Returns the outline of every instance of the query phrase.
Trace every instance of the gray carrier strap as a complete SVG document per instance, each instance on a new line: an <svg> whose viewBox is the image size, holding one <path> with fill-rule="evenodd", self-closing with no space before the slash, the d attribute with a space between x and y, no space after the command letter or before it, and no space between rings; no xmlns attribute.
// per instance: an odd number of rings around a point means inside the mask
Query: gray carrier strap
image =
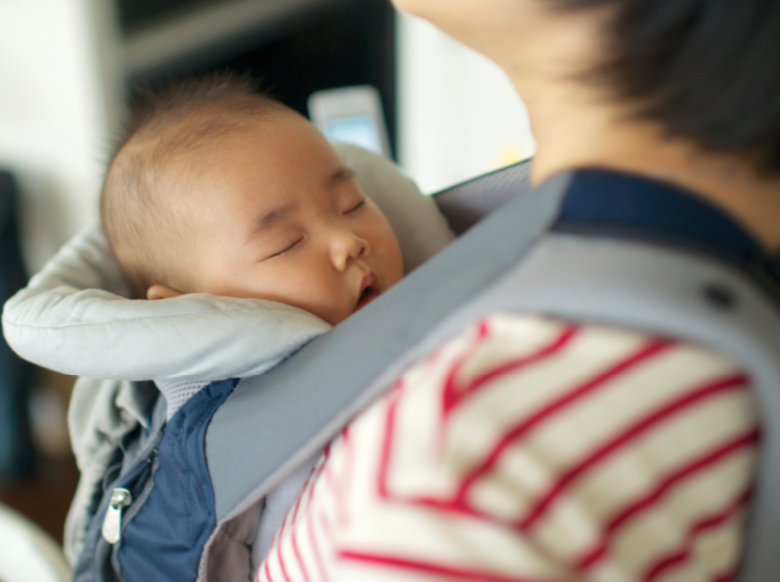
<svg viewBox="0 0 780 582"><path fill-rule="evenodd" d="M498 311L516 311L632 328L702 344L736 359L752 377L763 418L763 449L740 582L774 582L780 567L780 503L774 494L780 488L780 311L758 286L732 266L707 257L633 241L562 234L545 234L567 189L569 178L561 175L538 189L522 195L479 225L396 288L268 374L243 381L215 415L205 441L215 494L218 527L212 543L225 523L255 503L297 465L324 445L353 415L389 386L405 368L483 315ZM208 547L201 562L201 572L210 572ZM251 451L264 451L253 457Z"/></svg>

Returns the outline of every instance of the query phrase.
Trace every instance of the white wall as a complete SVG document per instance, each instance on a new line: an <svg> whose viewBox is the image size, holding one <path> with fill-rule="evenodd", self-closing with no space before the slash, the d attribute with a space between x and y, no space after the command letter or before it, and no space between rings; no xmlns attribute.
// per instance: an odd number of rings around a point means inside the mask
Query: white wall
<svg viewBox="0 0 780 582"><path fill-rule="evenodd" d="M1 0L0 5L0 167L12 170L18 177L23 191L22 218L26 259L33 272L73 233L96 214L96 201L104 165L111 142L111 127L115 127L120 108L123 77L119 63L118 31L112 2L105 0Z"/></svg>
<svg viewBox="0 0 780 582"><path fill-rule="evenodd" d="M536 147L528 125L525 109L502 71L490 61L441 33L429 23L401 14L398 27L399 137L399 158L402 166L420 185L424 192L430 193L450 185L529 157Z"/></svg>

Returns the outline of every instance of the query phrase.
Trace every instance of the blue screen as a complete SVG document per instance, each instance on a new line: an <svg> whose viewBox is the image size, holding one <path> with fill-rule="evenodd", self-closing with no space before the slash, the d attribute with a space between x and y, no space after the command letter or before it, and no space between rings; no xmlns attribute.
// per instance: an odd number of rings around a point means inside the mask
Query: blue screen
<svg viewBox="0 0 780 582"><path fill-rule="evenodd" d="M332 118L327 121L325 133L327 138L332 141L344 142L356 145L383 155L383 150L378 128L375 118L367 114L361 114L347 117Z"/></svg>

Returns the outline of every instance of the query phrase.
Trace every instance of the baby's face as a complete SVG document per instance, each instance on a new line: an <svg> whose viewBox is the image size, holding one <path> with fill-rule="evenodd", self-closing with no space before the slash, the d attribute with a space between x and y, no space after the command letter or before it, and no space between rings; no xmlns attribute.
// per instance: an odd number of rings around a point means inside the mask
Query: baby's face
<svg viewBox="0 0 780 582"><path fill-rule="evenodd" d="M189 182L187 197L195 231L191 248L194 267L189 292L202 292L225 296L275 300L309 311L332 325L338 324L399 281L403 275L401 252L391 227L380 210L364 193L350 170L345 167L324 137L304 117L284 112L259 122L256 131L239 133L215 153L209 153L198 179Z"/></svg>

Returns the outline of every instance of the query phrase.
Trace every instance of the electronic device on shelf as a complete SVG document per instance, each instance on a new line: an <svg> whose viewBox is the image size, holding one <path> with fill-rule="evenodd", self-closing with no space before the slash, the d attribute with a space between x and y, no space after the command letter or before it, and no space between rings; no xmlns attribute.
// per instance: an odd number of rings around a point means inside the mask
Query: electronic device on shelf
<svg viewBox="0 0 780 582"><path fill-rule="evenodd" d="M331 141L346 142L391 157L387 135L386 124L378 91L371 84L317 91L308 98L308 109L311 120L325 135Z"/></svg>

